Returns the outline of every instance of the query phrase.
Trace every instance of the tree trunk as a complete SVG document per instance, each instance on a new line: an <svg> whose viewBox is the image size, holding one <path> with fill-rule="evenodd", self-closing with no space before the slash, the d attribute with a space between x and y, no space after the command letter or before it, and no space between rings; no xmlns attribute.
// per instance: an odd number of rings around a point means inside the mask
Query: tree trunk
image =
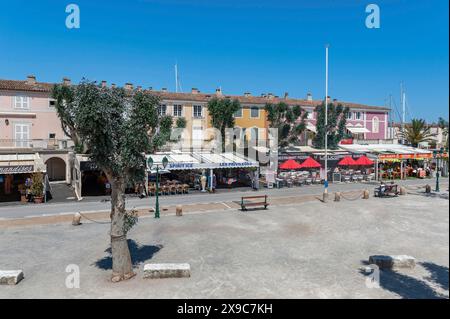
<svg viewBox="0 0 450 319"><path fill-rule="evenodd" d="M110 233L111 239L112 265L113 274L111 281L116 282L129 279L135 275L132 268L132 264L125 231L124 230L124 219L126 211L125 208L125 182L123 177L112 177L110 181L112 189L111 200L111 229Z"/></svg>

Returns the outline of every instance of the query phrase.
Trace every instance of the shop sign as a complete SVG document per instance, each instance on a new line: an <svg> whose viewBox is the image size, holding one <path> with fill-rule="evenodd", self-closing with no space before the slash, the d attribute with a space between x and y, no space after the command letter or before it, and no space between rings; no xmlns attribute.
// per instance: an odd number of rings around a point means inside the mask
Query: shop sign
<svg viewBox="0 0 450 319"><path fill-rule="evenodd" d="M384 154L379 156L380 161L381 160L398 159L429 159L433 157L431 153L429 154Z"/></svg>
<svg viewBox="0 0 450 319"><path fill-rule="evenodd" d="M241 162L243 163L235 162L223 162L221 163L169 163L167 166L167 170L183 170L206 169L210 169L231 168L254 167L259 167L258 163L248 162Z"/></svg>
<svg viewBox="0 0 450 319"><path fill-rule="evenodd" d="M34 170L34 166L32 165L18 165L14 166L0 166L0 174L15 174L32 173Z"/></svg>
<svg viewBox="0 0 450 319"><path fill-rule="evenodd" d="M243 167L249 167L256 166L253 163L249 162L237 163L239 162L228 162L224 163L219 163L219 167L222 168L226 168Z"/></svg>

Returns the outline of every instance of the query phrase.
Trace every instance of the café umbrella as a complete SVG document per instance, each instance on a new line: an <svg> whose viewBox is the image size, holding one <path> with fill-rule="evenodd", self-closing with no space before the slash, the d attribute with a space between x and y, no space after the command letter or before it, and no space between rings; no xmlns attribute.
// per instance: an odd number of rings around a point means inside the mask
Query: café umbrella
<svg viewBox="0 0 450 319"><path fill-rule="evenodd" d="M313 159L314 158L309 157L302 163L301 164L301 168L309 169L312 168L320 168L321 166L322 165Z"/></svg>
<svg viewBox="0 0 450 319"><path fill-rule="evenodd" d="M299 169L301 168L301 164L300 164L294 160L290 159L280 165L280 169L285 170L292 170Z"/></svg>
<svg viewBox="0 0 450 319"><path fill-rule="evenodd" d="M359 166L370 166L374 165L374 162L367 157L368 156L363 155L356 160L356 164Z"/></svg>
<svg viewBox="0 0 450 319"><path fill-rule="evenodd" d="M346 156L340 161L339 161L338 165L341 166L358 166L358 165L354 159L350 156Z"/></svg>

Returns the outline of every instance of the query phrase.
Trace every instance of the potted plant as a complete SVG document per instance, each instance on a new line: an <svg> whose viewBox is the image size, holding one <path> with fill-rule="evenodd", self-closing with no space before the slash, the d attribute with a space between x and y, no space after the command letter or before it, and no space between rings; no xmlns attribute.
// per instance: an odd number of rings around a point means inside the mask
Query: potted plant
<svg viewBox="0 0 450 319"><path fill-rule="evenodd" d="M43 203L44 193L43 174L39 172L35 172L37 173L33 173L31 178L32 180L32 184L30 190L30 191L33 196L34 202L37 203Z"/></svg>

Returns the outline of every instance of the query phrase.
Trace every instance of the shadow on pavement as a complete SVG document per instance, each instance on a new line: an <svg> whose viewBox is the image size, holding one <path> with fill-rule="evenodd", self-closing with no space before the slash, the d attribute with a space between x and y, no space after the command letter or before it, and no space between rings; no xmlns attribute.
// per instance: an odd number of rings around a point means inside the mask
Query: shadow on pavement
<svg viewBox="0 0 450 319"><path fill-rule="evenodd" d="M141 245L137 243L132 239L128 239L128 244L131 256L133 268L134 267L152 258L154 254L155 254L164 247L161 245ZM112 262L111 249L110 247L104 251L109 255L98 260L93 264L98 268L106 270L112 270Z"/></svg>
<svg viewBox="0 0 450 319"><path fill-rule="evenodd" d="M448 268L428 262L423 263L418 263L430 272L430 277L424 278L426 281L415 278L401 273L397 271L385 270L380 270L380 280L379 284L381 288L396 294L405 299L448 299L447 296L437 291L432 286L428 285L431 283L439 285L443 289L448 290L449 285ZM360 271L361 275L368 276L364 271ZM369 264L366 260L361 263L367 265Z"/></svg>
<svg viewBox="0 0 450 319"><path fill-rule="evenodd" d="M430 274L430 276L426 278L428 280L440 286L442 289L449 290L449 268L447 267L428 262L422 262L424 263L420 263Z"/></svg>

